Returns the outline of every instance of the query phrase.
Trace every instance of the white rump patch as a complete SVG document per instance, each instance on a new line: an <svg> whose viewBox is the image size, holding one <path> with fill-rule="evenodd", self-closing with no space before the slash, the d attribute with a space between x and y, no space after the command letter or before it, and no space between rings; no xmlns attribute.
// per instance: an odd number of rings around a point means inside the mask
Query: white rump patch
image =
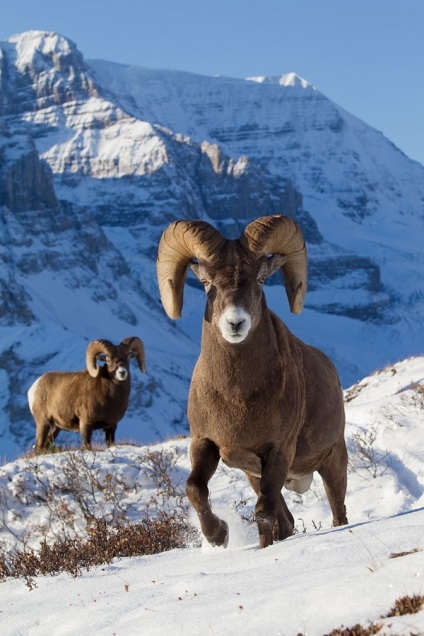
<svg viewBox="0 0 424 636"><path fill-rule="evenodd" d="M28 391L27 394L28 401L30 410L33 415L33 406L35 398L36 389L40 379L39 377L31 386Z"/></svg>
<svg viewBox="0 0 424 636"><path fill-rule="evenodd" d="M242 342L247 336L250 330L252 322L250 316L242 307L236 306L231 306L226 309L221 316L218 323L221 333L225 340L231 343L235 343Z"/></svg>

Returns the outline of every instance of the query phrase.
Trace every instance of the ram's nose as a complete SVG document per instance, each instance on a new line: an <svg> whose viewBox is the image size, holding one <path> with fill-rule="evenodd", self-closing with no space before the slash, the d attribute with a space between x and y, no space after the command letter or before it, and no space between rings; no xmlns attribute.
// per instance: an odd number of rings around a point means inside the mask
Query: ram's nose
<svg viewBox="0 0 424 636"><path fill-rule="evenodd" d="M235 334L236 334L241 331L243 331L243 326L245 325L246 321L244 318L237 320L234 319L230 320L227 317L227 321L230 328L233 332Z"/></svg>
<svg viewBox="0 0 424 636"><path fill-rule="evenodd" d="M117 370L116 375L118 380L123 381L127 379L128 375L128 371L123 367L119 367Z"/></svg>
<svg viewBox="0 0 424 636"><path fill-rule="evenodd" d="M219 326L224 339L231 343L242 342L248 334L251 327L251 317L243 308L236 306L231 306L226 309L219 319Z"/></svg>

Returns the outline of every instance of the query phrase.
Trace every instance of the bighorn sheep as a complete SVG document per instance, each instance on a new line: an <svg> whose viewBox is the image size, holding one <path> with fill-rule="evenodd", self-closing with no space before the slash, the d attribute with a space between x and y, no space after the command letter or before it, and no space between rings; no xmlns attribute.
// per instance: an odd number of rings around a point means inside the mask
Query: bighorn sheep
<svg viewBox="0 0 424 636"><path fill-rule="evenodd" d="M129 362L131 358L136 357L140 370L145 373L145 357L143 343L138 337L128 337L117 346L106 340L95 340L89 343L86 352L86 370L75 372L47 372L34 382L28 392L29 407L36 423L36 436L35 451L39 452L48 447L55 439L61 430L78 431L81 435L83 448L91 448L92 431L103 428L106 444L110 445L114 443L117 424L123 417L127 409L130 392L130 381ZM96 360L103 361L105 365L98 365Z"/></svg>
<svg viewBox="0 0 424 636"><path fill-rule="evenodd" d="M208 498L208 483L216 469L220 458L229 466L243 470L258 497L255 509L260 548L272 544L274 539L284 539L293 533L294 521L281 493L283 486L302 493L309 488L314 470L321 474L332 511L334 526L348 523L344 503L347 481L347 454L344 436L344 408L340 382L334 366L321 351L302 342L293 335L275 313L268 309L262 287L265 278L281 267L291 311L296 314L302 312L307 280L307 255L302 233L294 221L284 216L270 216L258 219L249 224L237 240L227 240L211 225L202 221L175 221L163 233L159 246L157 264L158 281L162 303L169 317L177 320L181 315L185 277L189 265L205 287L207 298L202 328L201 351L193 373L188 400L188 418L192 437L190 451L192 470L187 482L187 494L198 515L203 534L211 544L227 546L228 524L213 513Z"/></svg>

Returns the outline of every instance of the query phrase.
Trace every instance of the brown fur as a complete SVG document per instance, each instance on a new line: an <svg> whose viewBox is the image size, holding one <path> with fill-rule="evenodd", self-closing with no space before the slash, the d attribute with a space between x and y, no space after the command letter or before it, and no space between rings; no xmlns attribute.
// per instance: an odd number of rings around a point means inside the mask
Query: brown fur
<svg viewBox="0 0 424 636"><path fill-rule="evenodd" d="M203 323L201 352L193 373L188 402L188 416L192 439L190 451L192 470L187 482L187 494L198 515L203 534L214 545L227 545L228 525L211 511L208 483L221 459L229 466L243 470L258 497L255 510L261 548L270 545L274 538L283 539L293 533L294 521L281 493L283 486L301 493L308 489L313 471L318 471L323 479L333 515L334 526L347 523L344 503L347 480L347 455L344 437L344 408L340 382L334 366L322 352L298 340L267 306L261 282L280 268L291 311L296 314L302 312L307 282L307 252L300 228L292 219L279 215L258 218L248 225L237 240L227 240L205 221L175 221L164 231L159 246L157 264L159 289L165 310L171 318L180 318L185 277L188 265L206 288L207 301Z"/></svg>
<svg viewBox="0 0 424 636"><path fill-rule="evenodd" d="M80 432L83 448L91 448L91 437L94 430L103 429L106 443L109 445L115 442L115 434L118 422L122 419L127 409L131 385L129 369L129 361L135 354L125 345L112 348L113 353L99 370L97 377L92 377L86 369L80 372L49 372L40 377L30 389L29 394L31 394L30 407L36 426L36 436L35 451L39 452L48 447L62 430ZM114 374L119 364L129 372L125 380L118 380ZM144 353L138 357L140 369L144 371Z"/></svg>
<svg viewBox="0 0 424 636"><path fill-rule="evenodd" d="M321 351L305 344L295 337L275 314L267 308L264 293L258 289L257 276L260 265L240 265L241 258L236 268L237 276L232 278L225 264L214 272L200 264L200 272L207 270L212 281L209 290L202 335L201 352L193 373L188 404L188 416L192 438L191 452L192 472L187 483L187 494L199 516L203 533L210 542L219 545L226 544L228 531L225 523L213 514L209 505L207 483L215 470L220 457L230 466L244 470L258 497L256 508L260 545L264 547L272 543L274 537L282 539L293 533L293 519L281 494L282 487L293 478L300 479L317 470L322 475L333 514L333 525L347 524L344 504L347 476L347 456L344 438L344 410L341 386L334 366ZM254 310L255 316L251 331L244 341L235 344L225 341L216 324L226 305L232 302ZM231 244L231 261L234 262L234 244Z"/></svg>

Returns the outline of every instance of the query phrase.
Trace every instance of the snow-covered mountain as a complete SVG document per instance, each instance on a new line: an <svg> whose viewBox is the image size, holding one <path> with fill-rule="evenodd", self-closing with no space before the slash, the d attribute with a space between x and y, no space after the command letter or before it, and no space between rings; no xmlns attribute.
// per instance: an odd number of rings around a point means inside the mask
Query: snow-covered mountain
<svg viewBox="0 0 424 636"><path fill-rule="evenodd" d="M154 272L158 239L165 226L176 218L202 218L215 224L228 236L234 236L254 217L281 212L299 220L307 240L310 262L306 309L299 318L289 315L281 284L268 286L268 301L298 336L324 349L337 364L345 387L385 363L423 351L424 281L424 166L412 161L376 131L334 104L307 82L291 73L278 78L233 79L118 65L111 62L84 60L74 43L57 34L33 31L0 42L0 368L1 454L10 456L33 443L33 426L24 394L34 378L48 369L81 369L88 340L100 337L116 341L133 334L142 338L146 346L148 374L141 378L134 367L130 410L118 429L118 436L148 443L186 430L185 405L190 375L198 350L203 300L197 287L188 288L182 322L171 325L160 305Z"/></svg>

